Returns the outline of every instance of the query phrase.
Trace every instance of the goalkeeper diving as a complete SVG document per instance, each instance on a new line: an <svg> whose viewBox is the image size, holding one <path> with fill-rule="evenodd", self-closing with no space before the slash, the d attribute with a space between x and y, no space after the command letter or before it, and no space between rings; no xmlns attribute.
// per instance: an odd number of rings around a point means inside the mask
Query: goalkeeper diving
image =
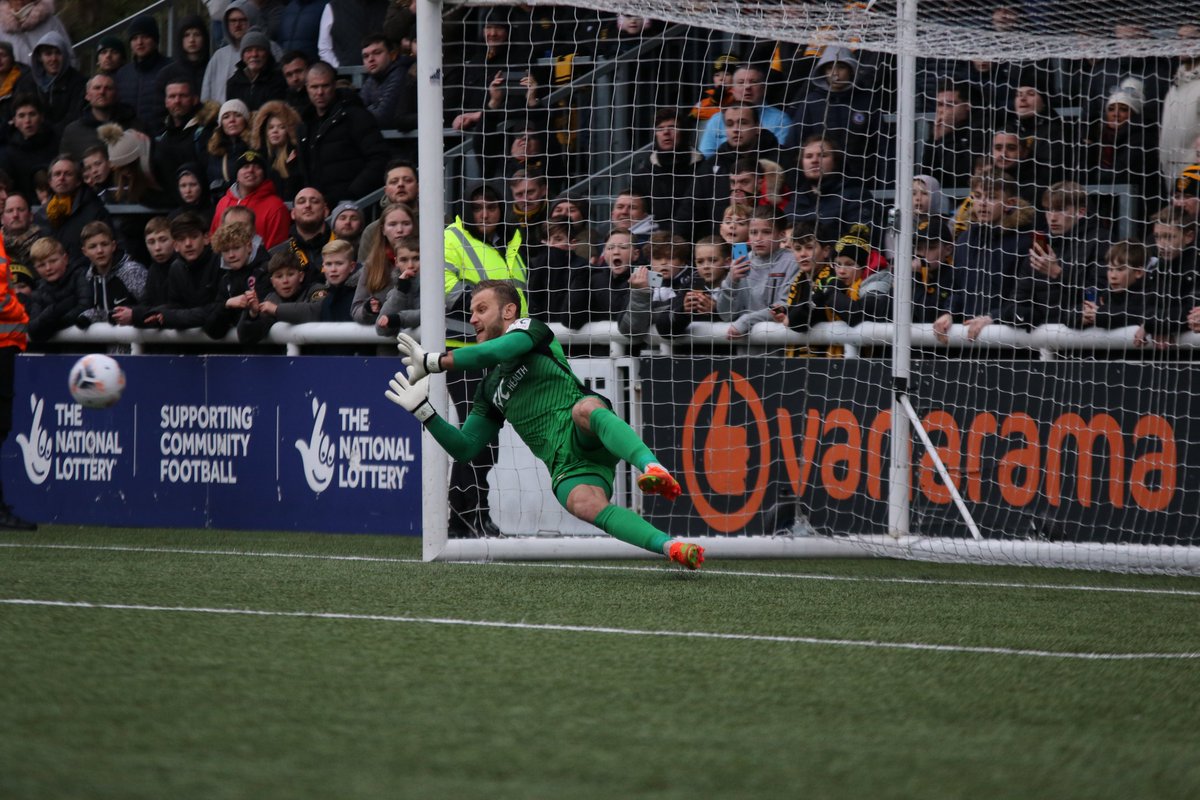
<svg viewBox="0 0 1200 800"><path fill-rule="evenodd" d="M514 286L507 281L483 280L474 287L470 319L479 344L444 353L426 352L414 338L401 333L396 340L408 372L396 372L384 396L417 416L440 445L456 460L467 462L496 439L506 419L529 448L549 468L554 496L570 513L622 541L662 555L688 569L698 569L704 560L703 547L673 539L634 512L610 503L618 461L625 460L642 472L637 484L642 491L672 500L681 494L681 486L658 461L636 432L613 412L606 400L588 389L572 370L552 331L541 321L519 317L520 298ZM471 411L460 429L438 416L428 401L428 374L447 371L491 369L476 391Z"/></svg>

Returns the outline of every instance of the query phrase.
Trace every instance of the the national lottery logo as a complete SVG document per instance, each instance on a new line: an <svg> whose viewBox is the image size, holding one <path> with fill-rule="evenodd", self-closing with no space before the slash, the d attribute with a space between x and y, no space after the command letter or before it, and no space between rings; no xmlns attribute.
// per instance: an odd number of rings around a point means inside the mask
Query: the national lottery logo
<svg viewBox="0 0 1200 800"><path fill-rule="evenodd" d="M50 435L42 426L42 419L45 403L44 399L31 394L30 401L33 418L28 436L22 433L15 437L22 451L24 464L28 478L35 486L45 482L50 474L53 461L53 448Z"/></svg>
<svg viewBox="0 0 1200 800"><path fill-rule="evenodd" d="M305 478L310 488L317 493L323 492L331 483L334 473L334 460L335 452L333 442L323 428L328 405L321 402L314 396L312 403L313 426L311 434L308 440L299 439L295 441L295 447L300 453Z"/></svg>
<svg viewBox="0 0 1200 800"><path fill-rule="evenodd" d="M335 484L340 489L401 490L416 458L412 438L405 436L372 435L370 409L363 407L337 407L333 409L314 396L311 407L312 428L308 439L296 439L294 444L300 455L304 475L310 489L319 494ZM325 428L327 417L337 421L336 439L330 436Z"/></svg>

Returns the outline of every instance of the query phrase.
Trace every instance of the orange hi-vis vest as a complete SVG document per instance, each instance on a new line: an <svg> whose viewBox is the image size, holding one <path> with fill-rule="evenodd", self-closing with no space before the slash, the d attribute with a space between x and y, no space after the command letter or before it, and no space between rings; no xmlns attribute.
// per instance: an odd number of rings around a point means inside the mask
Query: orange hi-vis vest
<svg viewBox="0 0 1200 800"><path fill-rule="evenodd" d="M19 300L12 288L10 280L9 261L2 237L0 234L0 347L15 346L24 351L27 345L26 331L29 320L25 307Z"/></svg>

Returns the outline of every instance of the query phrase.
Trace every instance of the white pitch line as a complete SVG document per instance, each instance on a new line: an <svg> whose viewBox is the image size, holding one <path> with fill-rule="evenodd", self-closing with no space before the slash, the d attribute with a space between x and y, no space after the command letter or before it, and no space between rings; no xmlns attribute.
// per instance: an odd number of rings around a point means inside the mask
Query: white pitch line
<svg viewBox="0 0 1200 800"><path fill-rule="evenodd" d="M883 583L913 585L1090 592L1200 597L1200 590L1150 588L944 579L785 573L739 570L705 569L694 575L707 575L792 580L859 583ZM377 556L291 553L281 552L126 546L0 542L0 548L25 549L45 549L218 556L252 558L269 558L407 564L425 564L424 559ZM639 571L662 572L665 566L624 566L561 562L505 561L438 562L443 565L517 567L572 570Z"/></svg>
<svg viewBox="0 0 1200 800"><path fill-rule="evenodd" d="M228 608L190 607L97 603L16 598L0 598L0 605L155 612L382 622L456 626L553 632L734 641L741 641L932 652L977 654L1096 661L1200 660L1200 652L1154 653L1096 653L907 642L896 642L792 636L689 631L629 629L613 627L531 623L428 617L419 617L306 611L280 611Z"/></svg>

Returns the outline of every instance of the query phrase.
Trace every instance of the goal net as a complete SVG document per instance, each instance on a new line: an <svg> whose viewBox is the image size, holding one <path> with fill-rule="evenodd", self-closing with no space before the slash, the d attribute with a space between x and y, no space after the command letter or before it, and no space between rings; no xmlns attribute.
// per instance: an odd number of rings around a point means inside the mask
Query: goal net
<svg viewBox="0 0 1200 800"><path fill-rule="evenodd" d="M441 116L422 114L420 125L444 127L443 181L447 214L505 259L518 254L530 315L554 326L580 376L607 396L686 486L676 503L638 496L631 473L619 476L615 495L665 531L702 540L718 555L871 555L1173 572L1200 570L1200 436L1193 391L1200 297L1195 284L1197 214L1200 209L1200 16L1182 4L942 0L917 3L584 1L571 4L447 4L441 8ZM545 469L508 433L493 456L450 473L449 541L434 533L434 557L635 556L558 508ZM451 388L451 416L467 413L466 390ZM447 309L447 339L463 327L462 309Z"/></svg>

